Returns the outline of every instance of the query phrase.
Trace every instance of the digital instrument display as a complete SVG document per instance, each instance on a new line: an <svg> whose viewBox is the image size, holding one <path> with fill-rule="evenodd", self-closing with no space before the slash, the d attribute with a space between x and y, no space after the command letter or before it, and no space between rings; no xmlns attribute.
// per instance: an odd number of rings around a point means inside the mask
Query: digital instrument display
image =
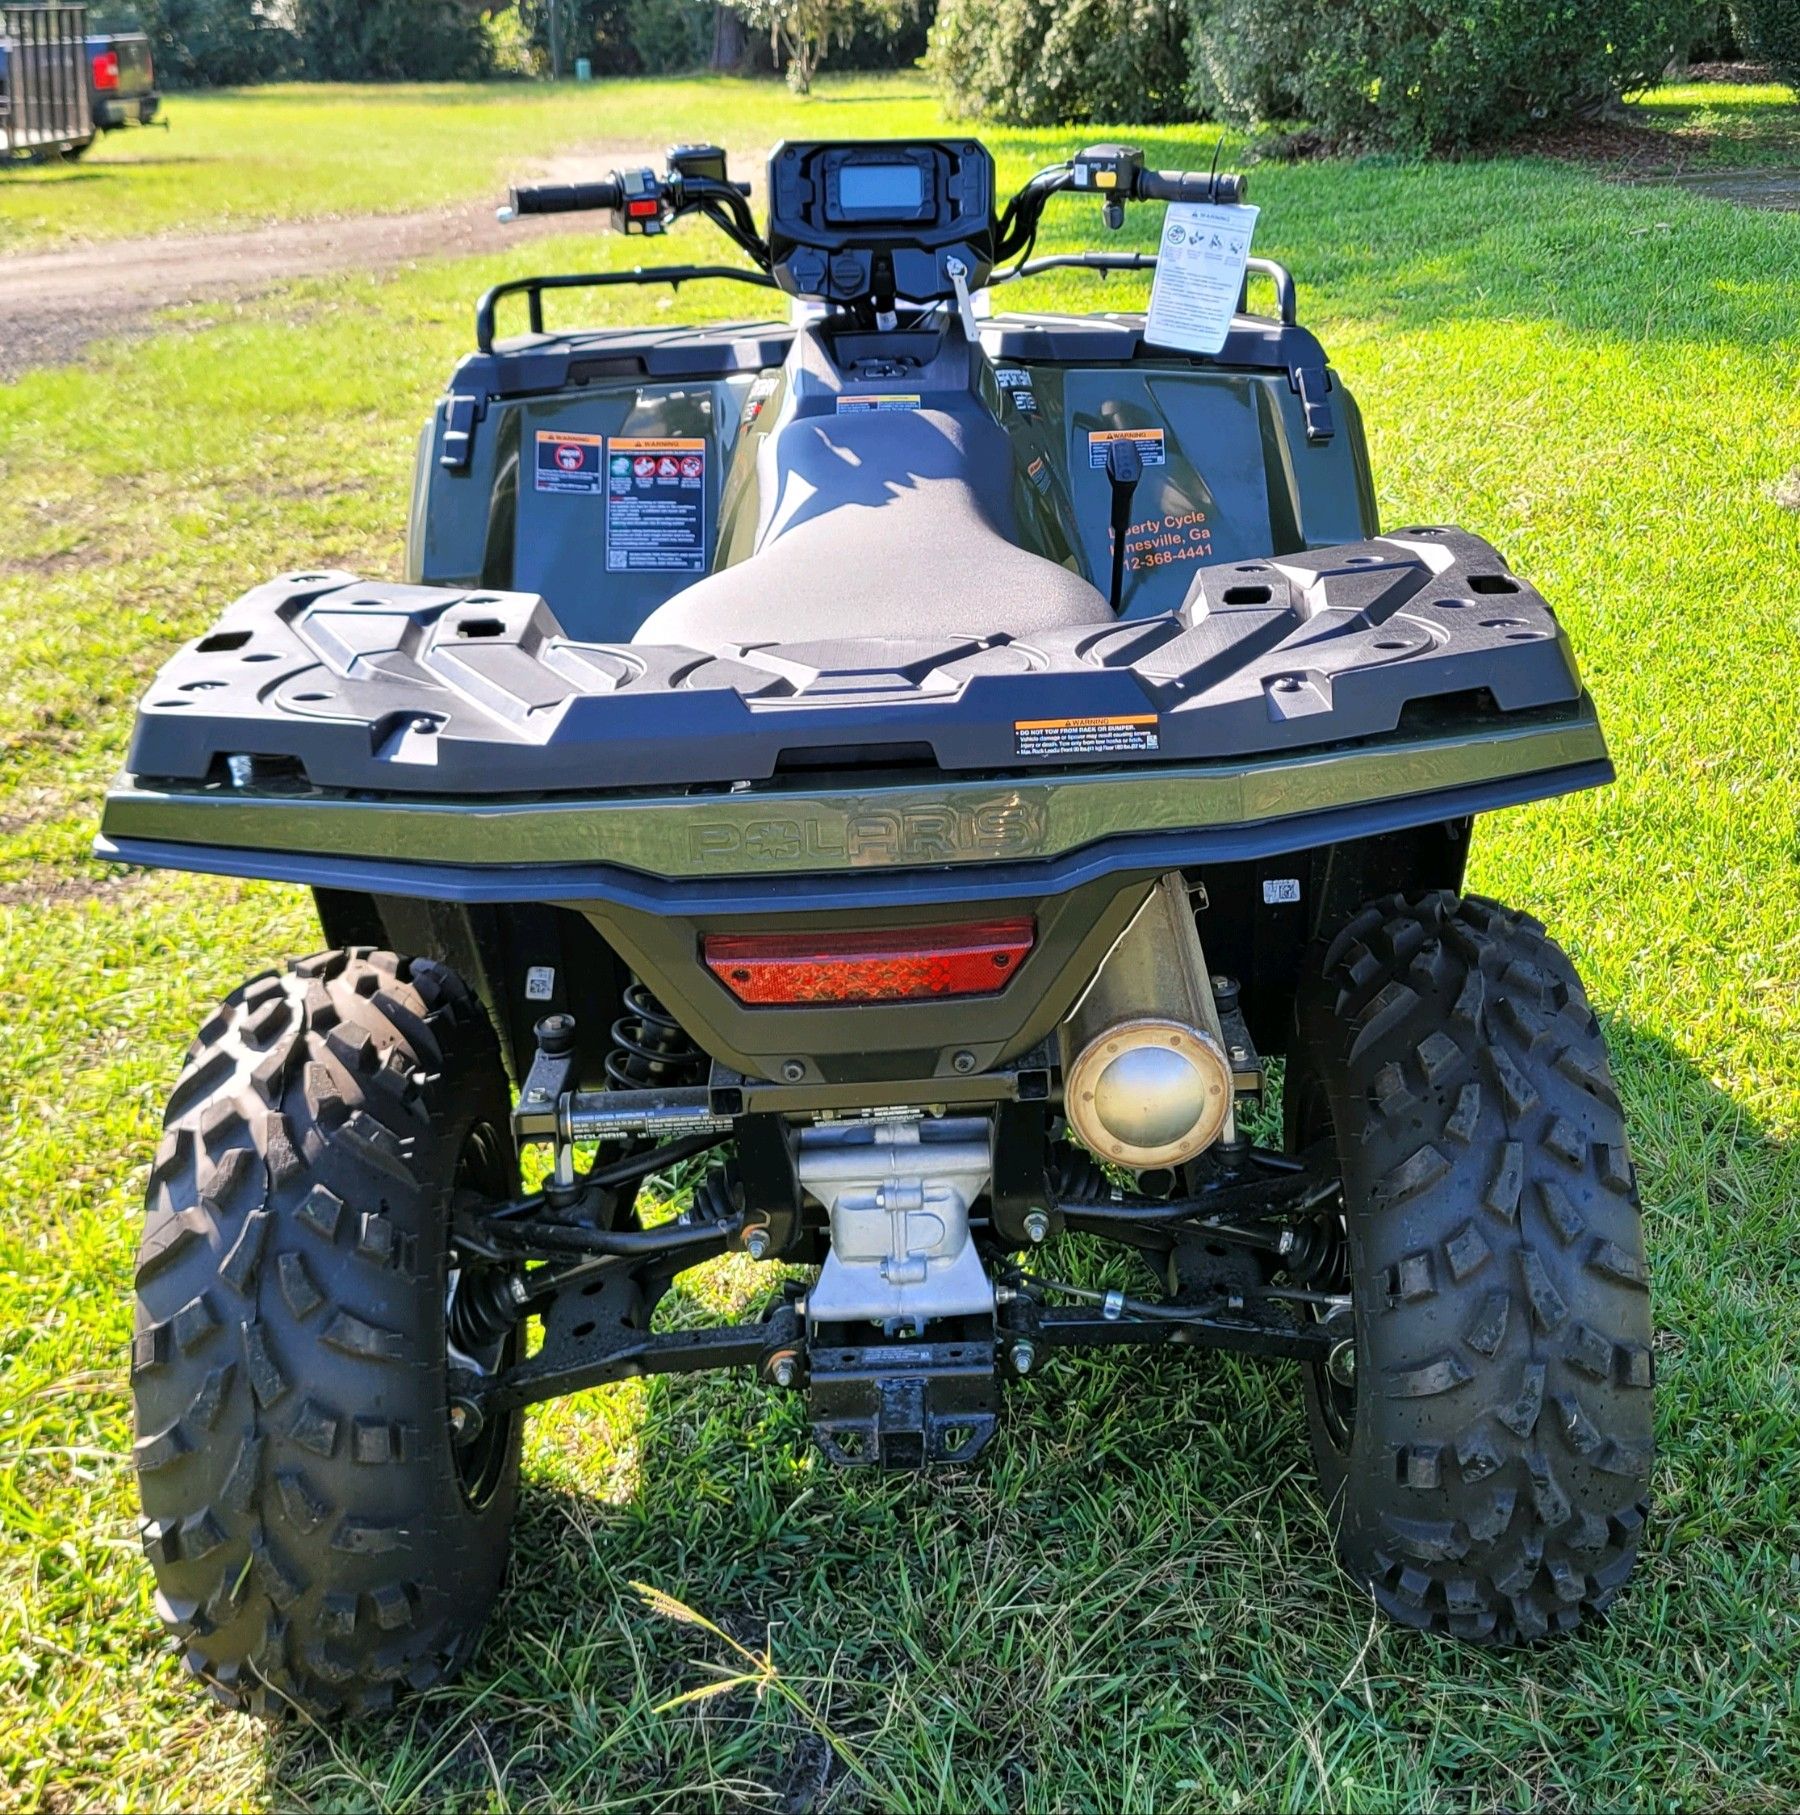
<svg viewBox="0 0 1800 1815"><path fill-rule="evenodd" d="M993 161L977 142L966 140L785 141L770 154L768 239L773 276L787 293L845 304L874 304L876 314L891 313L895 300L922 305L954 294L948 264L956 261L969 288L978 288L992 267Z"/></svg>
<svg viewBox="0 0 1800 1815"><path fill-rule="evenodd" d="M869 217L910 218L919 213L925 201L924 172L916 163L863 163L845 162L838 171L838 203L843 213Z"/></svg>

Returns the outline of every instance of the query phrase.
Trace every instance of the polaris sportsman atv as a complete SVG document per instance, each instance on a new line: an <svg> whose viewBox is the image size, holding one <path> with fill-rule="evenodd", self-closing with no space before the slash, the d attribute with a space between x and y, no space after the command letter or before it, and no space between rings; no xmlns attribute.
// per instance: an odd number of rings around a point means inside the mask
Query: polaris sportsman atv
<svg viewBox="0 0 1800 1815"><path fill-rule="evenodd" d="M1476 814L1609 781L1602 732L1551 607L1481 539L1444 526L1380 533L1358 412L1272 263L1273 315L1242 296L1215 354L1153 346L1142 315L985 314L1002 285L1051 267L1149 268L1149 255L1030 256L1051 200L1236 202L1238 178L1151 172L1131 147L1097 146L997 204L990 154L964 141L782 144L770 160L766 233L713 147L589 184L515 191L512 211L604 210L631 235L705 216L750 262L522 279L494 289L419 450L405 585L299 570L256 588L170 661L145 699L97 848L112 860L309 885L329 949L247 982L203 1025L174 1091L151 1175L132 1358L145 1536L163 1615L195 1669L241 1705L368 1708L457 1666L502 1579L526 1407L624 1377L735 1366L804 1399L818 1447L845 1467L969 1463L997 1434L1004 1385L1083 1347L1129 1343L1231 1350L1293 1365L1344 1564L1404 1624L1501 1645L1566 1631L1613 1600L1636 1554L1651 1467L1651 1325L1635 1180L1601 1031L1568 958L1533 919L1459 892ZM638 330L553 331L543 299L568 288L708 280L781 291L789 318ZM676 1275L726 1253L795 1264L749 1322L671 1329L654 1315ZM1122 1244L1144 1262L1135 1292L1070 1281L1077 1242ZM672 1221L639 1192L682 1160L709 1169ZM1276 1060L1286 1133L1252 1138ZM530 331L499 339L497 309L522 296Z"/></svg>

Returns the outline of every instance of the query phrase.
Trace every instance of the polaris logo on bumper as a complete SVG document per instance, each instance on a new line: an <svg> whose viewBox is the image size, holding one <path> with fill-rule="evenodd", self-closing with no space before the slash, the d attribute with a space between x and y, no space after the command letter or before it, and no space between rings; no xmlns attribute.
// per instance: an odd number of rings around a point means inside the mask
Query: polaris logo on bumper
<svg viewBox="0 0 1800 1815"><path fill-rule="evenodd" d="M916 804L734 821L706 821L689 827L691 856L699 865L790 864L811 859L856 865L878 865L1018 857L1035 854L1042 847L1044 828L1042 808L1011 793L976 804Z"/></svg>

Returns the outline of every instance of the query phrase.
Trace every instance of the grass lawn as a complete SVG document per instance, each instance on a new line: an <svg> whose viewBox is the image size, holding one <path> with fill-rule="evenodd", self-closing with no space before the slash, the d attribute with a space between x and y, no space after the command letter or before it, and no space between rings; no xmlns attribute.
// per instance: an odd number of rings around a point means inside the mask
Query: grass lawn
<svg viewBox="0 0 1800 1815"><path fill-rule="evenodd" d="M307 902L285 889L92 866L83 854L138 693L161 658L245 586L301 560L389 574L398 566L413 431L470 333L469 306L498 260L294 285L258 303L192 311L155 338L0 389L0 1332L0 1805L36 1807L1012 1809L1793 1807L1800 1798L1800 989L1800 720L1793 689L1800 518L1771 495L1800 459L1800 220L1525 159L1448 166L1312 165L1259 171L1260 249L1294 266L1304 312L1363 401L1388 520L1456 520L1492 537L1553 599L1582 656L1622 773L1611 790L1497 816L1478 831L1472 884L1543 916L1569 945L1608 1024L1646 1196L1660 1334L1658 1503L1638 1577L1606 1627L1544 1652L1494 1656L1383 1628L1331 1563L1292 1376L1216 1357L1101 1356L1033 1374L981 1468L918 1481L836 1475L806 1448L800 1410L730 1376L610 1387L533 1419L513 1580L469 1676L377 1726L271 1733L214 1709L161 1651L136 1537L124 1365L140 1189L181 1049L217 995L274 958L318 943ZM500 165L577 138L909 132L932 117L904 84L837 86L809 105L770 87L640 83L549 97L283 93L180 105L171 138L142 136L89 171L0 188L0 220L34 236L53 195L117 195L81 231L209 218L233 186L249 214L418 205L488 190ZM675 1315L745 1304L768 1284L742 1261L690 1276ZM1077 134L990 133L1008 181L1080 142ZM1040 287L1046 304L1119 307L1142 291L1073 278ZM1671 107L1730 105L1791 134L1795 109L1707 89ZM1098 241L1099 222L1073 203L1052 214L1042 250ZM632 1581L678 1597L768 1664L643 1600ZM1204 163L1207 136L1141 134L1161 165ZM244 132L252 161L172 170L156 160L224 146ZM533 269L596 256L575 237L531 248ZM680 320L718 301L688 292L635 305ZM670 1708L723 1669L761 1682ZM670 255L717 256L708 229L684 228ZM350 119L371 122L354 159L340 149ZM634 303L614 292L592 312L623 321Z"/></svg>
<svg viewBox="0 0 1800 1815"><path fill-rule="evenodd" d="M172 97L167 106L170 130L107 135L78 165L25 170L0 177L0 252L172 230L202 231L281 220L404 212L474 199L503 200L506 184L546 160L594 148L599 175L616 159L660 153L679 138L762 152L785 133L822 137L867 134L871 104L879 106L882 132L914 134L932 129L939 113L923 77L907 73L825 82L807 101L796 101L778 82L723 79L617 81L594 85L297 85Z"/></svg>

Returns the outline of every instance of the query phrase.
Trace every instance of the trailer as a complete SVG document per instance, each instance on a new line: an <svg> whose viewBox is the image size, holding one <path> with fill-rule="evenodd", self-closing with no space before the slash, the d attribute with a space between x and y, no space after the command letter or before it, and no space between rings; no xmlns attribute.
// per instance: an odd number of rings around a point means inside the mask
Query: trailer
<svg viewBox="0 0 1800 1815"><path fill-rule="evenodd" d="M32 4L0 3L0 161L22 158L40 160L87 149L96 133L90 97L87 42L87 7L81 4Z"/></svg>

